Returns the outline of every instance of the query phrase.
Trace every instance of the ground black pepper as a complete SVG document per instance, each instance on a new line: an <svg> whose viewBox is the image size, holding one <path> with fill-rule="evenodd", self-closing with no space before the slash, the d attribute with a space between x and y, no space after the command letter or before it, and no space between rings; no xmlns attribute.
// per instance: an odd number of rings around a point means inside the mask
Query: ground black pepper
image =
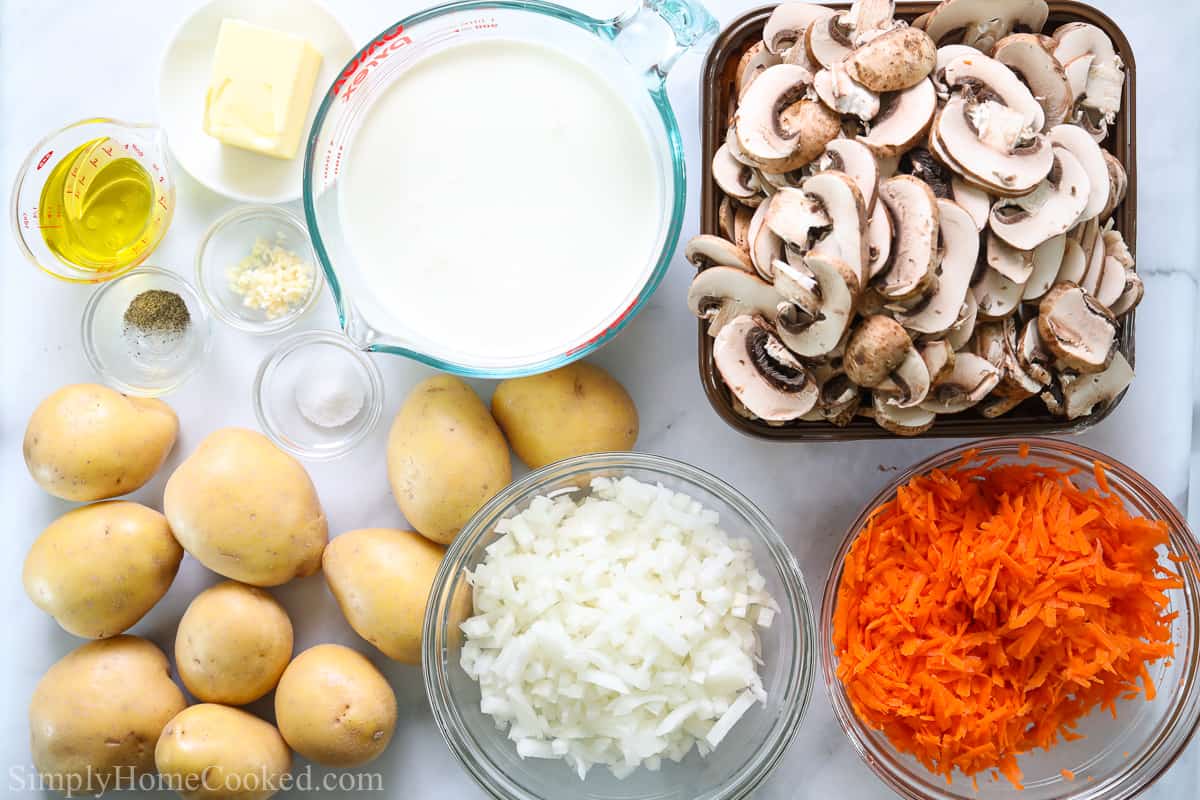
<svg viewBox="0 0 1200 800"><path fill-rule="evenodd" d="M185 301L177 293L165 290L147 290L135 296L125 311L123 318L126 331L142 335L149 334L160 334L174 337L183 334L190 324L190 315Z"/></svg>

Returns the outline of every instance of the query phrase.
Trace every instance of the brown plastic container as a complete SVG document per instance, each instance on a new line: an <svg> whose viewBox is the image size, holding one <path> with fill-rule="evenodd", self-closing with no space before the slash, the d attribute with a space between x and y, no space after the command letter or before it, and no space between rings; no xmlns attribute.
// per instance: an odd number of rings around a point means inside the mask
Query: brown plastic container
<svg viewBox="0 0 1200 800"><path fill-rule="evenodd" d="M701 132L702 148L701 203L700 232L719 235L717 213L722 194L711 177L711 159L724 138L728 120L735 106L734 77L737 65L744 51L760 38L765 23L774 5L750 11L727 26L715 41L707 57L701 77ZM1135 139L1136 66L1128 38L1107 15L1083 2L1049 2L1050 14L1045 30L1049 33L1062 24L1076 21L1092 23L1108 34L1125 65L1126 76L1121 110L1103 146L1120 159L1129 174L1126 200L1114 211L1115 224L1136 256L1137 173ZM734 410L732 396L716 370L712 357L712 342L702 321L699 325L699 370L705 391L712 406L728 424L746 435L777 441L842 441L896 437L867 418L857 417L845 428L826 422L793 422L778 426L744 418ZM1070 421L1050 415L1040 399L1033 398L1002 417L988 420L974 411L939 417L932 428L916 438L946 438L1078 433L1105 419L1123 399L1124 393L1107 406L1086 417ZM1134 311L1120 320L1119 347L1130 363L1134 363ZM933 9L937 2L898 2L895 16L908 21ZM848 3L830 3L831 8L848 8Z"/></svg>

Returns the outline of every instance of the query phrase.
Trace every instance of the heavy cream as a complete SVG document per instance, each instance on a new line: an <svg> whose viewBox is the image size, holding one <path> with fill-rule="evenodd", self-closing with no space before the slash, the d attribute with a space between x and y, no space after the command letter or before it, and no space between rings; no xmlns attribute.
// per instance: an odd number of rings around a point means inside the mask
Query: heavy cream
<svg viewBox="0 0 1200 800"><path fill-rule="evenodd" d="M386 89L371 107L353 141L340 195L343 228L362 277L356 300L376 330L415 342L435 356L486 364L560 353L596 334L630 302L652 267L659 239L660 189L651 143L632 112L608 82L585 65L545 47L501 39L456 46L422 60Z"/></svg>

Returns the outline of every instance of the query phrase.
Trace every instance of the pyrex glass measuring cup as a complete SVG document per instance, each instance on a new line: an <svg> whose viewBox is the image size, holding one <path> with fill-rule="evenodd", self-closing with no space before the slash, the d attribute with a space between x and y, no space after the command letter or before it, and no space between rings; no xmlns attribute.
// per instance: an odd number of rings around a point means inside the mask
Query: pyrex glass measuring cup
<svg viewBox="0 0 1200 800"><path fill-rule="evenodd" d="M353 58L333 84L318 110L306 149L303 202L317 257L328 278L345 332L361 348L407 356L448 372L479 377L505 377L543 372L587 355L613 337L642 307L664 276L679 237L685 202L684 156L678 127L664 88L666 74L681 54L714 34L718 26L712 16L695 0L628 0L637 7L613 19L600 20L541 0L490 0L449 3L401 20L377 36ZM465 354L389 317L364 278L364 268L347 241L343 202L346 166L355 159L355 134L383 92L422 60L459 45L491 40L530 43L549 48L578 62L606 82L628 107L649 142L658 192L656 241L635 285L629 286L623 301L602 318L586 320L587 329L569 342L556 342L543 349L500 356ZM404 237L404 220L396 220L396 237ZM420 187L397 186L396 192L419 191ZM486 120L480 122L479 136L487 136Z"/></svg>
<svg viewBox="0 0 1200 800"><path fill-rule="evenodd" d="M164 136L158 126L127 123L112 119L96 118L79 121L53 133L36 144L17 173L12 193L10 212L16 238L27 259L47 273L66 281L94 283L112 279L145 261L163 237L171 221L175 203L175 186L168 172Z"/></svg>

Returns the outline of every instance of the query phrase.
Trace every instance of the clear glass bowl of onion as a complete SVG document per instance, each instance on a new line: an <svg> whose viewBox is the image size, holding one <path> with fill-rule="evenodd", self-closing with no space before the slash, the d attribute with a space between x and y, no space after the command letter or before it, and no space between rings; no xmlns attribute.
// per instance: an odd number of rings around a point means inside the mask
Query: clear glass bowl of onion
<svg viewBox="0 0 1200 800"><path fill-rule="evenodd" d="M475 781L492 796L504 800L556 800L567 797L593 797L608 800L731 800L749 797L777 765L800 726L808 706L816 669L817 644L814 611L797 562L766 516L742 494L718 478L687 464L650 454L612 453L582 456L561 461L528 474L499 493L472 518L450 546L434 582L425 616L422 665L426 690L437 725L449 747ZM497 524L527 509L535 498L570 492L574 498L589 495L594 477L629 478L687 495L720 516L719 526L731 538L749 541L755 567L765 580L765 588L779 608L769 626L757 629L762 661L759 670L767 702L755 702L711 753L702 757L694 747L679 763L665 758L657 770L642 766L620 779L604 766L594 765L583 780L567 762L558 758L522 758L505 730L480 709L481 689L460 664L465 636L459 626L473 614L473 596L467 573L484 561L487 547L498 539Z"/></svg>

